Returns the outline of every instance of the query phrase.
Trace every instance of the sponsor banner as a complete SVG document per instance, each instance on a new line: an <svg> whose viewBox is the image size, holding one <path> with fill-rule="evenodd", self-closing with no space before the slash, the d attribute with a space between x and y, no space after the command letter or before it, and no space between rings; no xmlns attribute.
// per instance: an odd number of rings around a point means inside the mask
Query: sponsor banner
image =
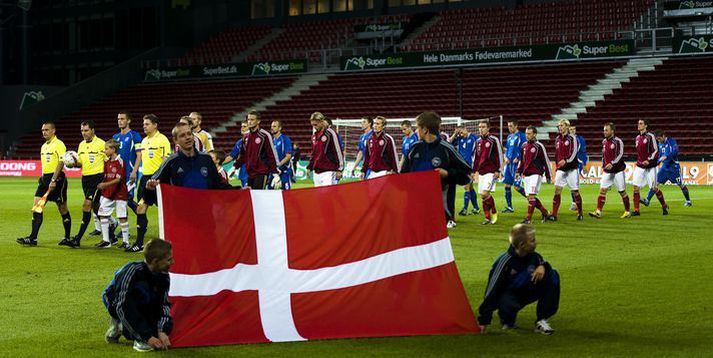
<svg viewBox="0 0 713 358"><path fill-rule="evenodd" d="M684 184L689 185L713 185L713 164L705 162L680 162L681 172L681 179ZM604 172L601 162L594 163L590 162L585 166L580 174L581 181L585 184L599 184ZM635 163L627 163L627 167L625 173L627 184L632 184ZM552 169L554 174L556 169ZM674 183L667 183L673 185Z"/></svg>
<svg viewBox="0 0 713 358"><path fill-rule="evenodd" d="M700 35L698 36L676 36L674 39L674 44L672 47L673 52L681 54L690 53L702 53L713 52L713 35Z"/></svg>
<svg viewBox="0 0 713 358"><path fill-rule="evenodd" d="M179 79L196 78L208 78L234 76L264 76L278 74L303 73L307 71L307 60L287 60L285 61L272 61L216 65L194 66L189 66L147 70L145 76L145 81L149 82L154 81Z"/></svg>
<svg viewBox="0 0 713 358"><path fill-rule="evenodd" d="M42 175L41 161L37 160L0 160L0 176L32 177L38 177ZM81 177L81 168L63 169L68 177Z"/></svg>
<svg viewBox="0 0 713 358"><path fill-rule="evenodd" d="M564 60L626 56L634 55L635 46L633 40L618 40L614 41L582 42L549 45L529 45L506 47L471 49L388 54L362 56L342 56L341 61L341 68L345 71L355 71L371 69L429 66L461 65L500 62L510 62L544 60Z"/></svg>
<svg viewBox="0 0 713 358"><path fill-rule="evenodd" d="M403 23L399 22L395 23L370 24L366 25L354 25L354 32L357 33L379 32L399 30L403 29Z"/></svg>
<svg viewBox="0 0 713 358"><path fill-rule="evenodd" d="M703 1L668 1L664 3L664 10L681 10L696 9L709 8L713 7L713 1L709 0Z"/></svg>

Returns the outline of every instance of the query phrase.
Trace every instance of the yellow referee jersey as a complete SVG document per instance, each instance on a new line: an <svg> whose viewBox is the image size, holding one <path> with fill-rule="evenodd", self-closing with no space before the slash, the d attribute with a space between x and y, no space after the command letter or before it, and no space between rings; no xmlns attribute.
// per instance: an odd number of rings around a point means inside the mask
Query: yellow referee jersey
<svg viewBox="0 0 713 358"><path fill-rule="evenodd" d="M206 153L211 151L214 149L212 137L207 131L203 130L199 132L195 133L195 134L200 140L203 145L204 150Z"/></svg>
<svg viewBox="0 0 713 358"><path fill-rule="evenodd" d="M64 143L55 136L49 141L45 142L41 147L41 152L42 174L50 174L54 173L59 162L66 151L66 147Z"/></svg>
<svg viewBox="0 0 713 358"><path fill-rule="evenodd" d="M145 137L140 144L142 165L141 170L144 175L153 175L155 172L161 165L164 159L172 153L171 145L166 136L157 131L153 135Z"/></svg>
<svg viewBox="0 0 713 358"><path fill-rule="evenodd" d="M85 176L99 174L104 172L104 163L106 156L104 152L105 148L105 142L101 139L95 136L91 142L83 141L80 143L77 151L80 165L81 163L82 175Z"/></svg>

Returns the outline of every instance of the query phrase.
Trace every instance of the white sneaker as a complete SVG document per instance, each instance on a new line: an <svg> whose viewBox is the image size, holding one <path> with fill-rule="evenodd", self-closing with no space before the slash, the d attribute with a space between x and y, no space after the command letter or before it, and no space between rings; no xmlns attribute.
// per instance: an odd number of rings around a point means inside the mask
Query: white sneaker
<svg viewBox="0 0 713 358"><path fill-rule="evenodd" d="M147 352L152 351L155 349L147 343L142 341L136 340L135 340L133 345L133 349L139 352Z"/></svg>
<svg viewBox="0 0 713 358"><path fill-rule="evenodd" d="M107 343L114 343L114 344L118 343L122 333L122 327L120 322L116 320L112 317L109 317L109 327L105 334L105 339Z"/></svg>
<svg viewBox="0 0 713 358"><path fill-rule="evenodd" d="M456 222L452 220L449 220L447 223L447 228L455 228L456 226Z"/></svg>
<svg viewBox="0 0 713 358"><path fill-rule="evenodd" d="M540 320L535 323L535 332L540 333L546 335L550 335L554 333L554 330L545 319L541 320Z"/></svg>

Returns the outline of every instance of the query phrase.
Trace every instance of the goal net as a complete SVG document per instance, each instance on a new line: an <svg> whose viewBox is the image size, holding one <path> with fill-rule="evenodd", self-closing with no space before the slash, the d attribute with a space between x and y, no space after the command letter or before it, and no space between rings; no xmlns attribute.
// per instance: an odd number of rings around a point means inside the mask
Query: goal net
<svg viewBox="0 0 713 358"><path fill-rule="evenodd" d="M361 119L334 119L333 126L342 138L345 146L345 155L346 159L355 160L358 150L358 144L360 136L364 133L361 127ZM499 132L502 141L503 120L502 116L494 116L496 117L473 119L467 119L460 117L442 117L441 131L450 137L454 132L457 126L463 125L468 131L477 135L477 130L478 122L483 119L490 119L491 129L491 133L497 136ZM412 129L415 133L416 128L414 118L387 118L387 123L385 131L393 137L396 144L398 154L401 155L401 146L403 135L401 128L401 123L405 120L410 120L412 124Z"/></svg>

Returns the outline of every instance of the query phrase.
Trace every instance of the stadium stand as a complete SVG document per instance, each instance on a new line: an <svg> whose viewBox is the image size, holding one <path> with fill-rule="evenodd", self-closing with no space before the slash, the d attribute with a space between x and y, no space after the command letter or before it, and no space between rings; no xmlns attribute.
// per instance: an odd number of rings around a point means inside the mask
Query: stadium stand
<svg viewBox="0 0 713 358"><path fill-rule="evenodd" d="M618 38L617 31L629 31L634 21L653 4L654 0L628 0L624 1L610 0L595 1L587 0L578 0L563 2L543 3L521 6L511 9L503 7L487 8L470 8L445 11L439 14L440 20L403 47L407 51L422 51L455 48L469 48L562 42L573 41L606 40Z"/></svg>
<svg viewBox="0 0 713 358"><path fill-rule="evenodd" d="M636 122L640 118L650 120L650 130L665 130L677 140L681 153L687 155L708 155L713 152L713 144L708 139L713 131L713 99L710 95L713 91L713 86L709 80L713 75L713 62L710 57L685 57L681 58L671 58L665 61L653 71L645 72L623 84L621 89L615 89L613 94L605 96L604 101L598 101L595 107L577 117L578 132L589 141L600 141L603 124L610 121L616 123L618 136L625 140L625 149L627 154L634 154L633 138L637 135Z"/></svg>
<svg viewBox="0 0 713 358"><path fill-rule="evenodd" d="M177 65L208 64L221 64L233 62L234 57L271 32L271 27L266 25L261 26L257 26L237 28L231 28L217 34L198 46L188 52L185 57L178 61Z"/></svg>
<svg viewBox="0 0 713 358"><path fill-rule="evenodd" d="M291 84L296 77L274 77L272 78L200 81L165 83L149 83L133 86L81 109L56 121L58 135L66 144L68 148L74 149L82 139L78 124L85 120L94 120L96 124L96 134L105 141L117 132L116 114L120 110L129 110L135 115L131 127L143 134L141 116L147 113L155 113L160 119L160 130L167 134L179 118L193 111L201 112L203 116L203 127L209 129L228 119L235 113ZM42 138L36 132L23 137L16 150L15 157L25 159L38 157L38 151L42 143Z"/></svg>

